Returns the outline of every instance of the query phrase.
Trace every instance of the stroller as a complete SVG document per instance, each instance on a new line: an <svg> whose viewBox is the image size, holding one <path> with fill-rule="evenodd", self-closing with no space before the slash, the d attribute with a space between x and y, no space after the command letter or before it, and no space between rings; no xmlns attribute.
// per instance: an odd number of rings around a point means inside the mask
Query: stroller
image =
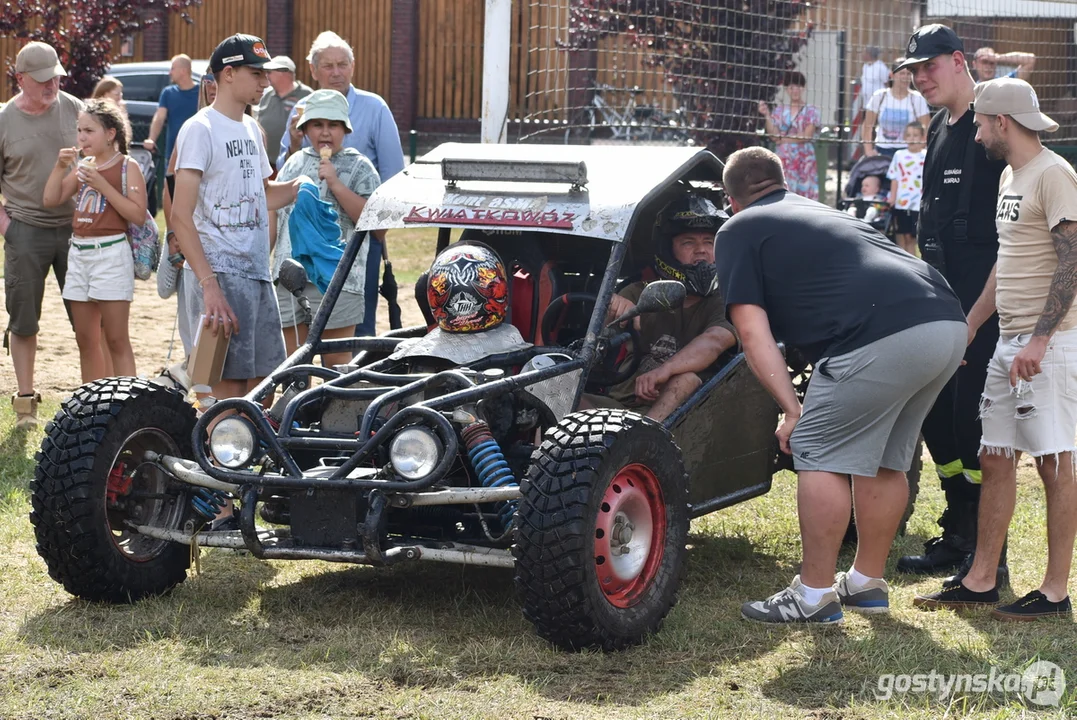
<svg viewBox="0 0 1077 720"><path fill-rule="evenodd" d="M147 203L147 209L151 215L156 216L157 212L156 173L156 166L153 154L144 148L140 142L131 144L129 148L129 154L139 165L146 183Z"/></svg>
<svg viewBox="0 0 1077 720"><path fill-rule="evenodd" d="M884 234L893 241L892 218L891 207L887 201L867 201L859 196L862 181L866 176L874 175L880 178L880 194L889 197L890 181L886 176L892 159L881 154L870 157L861 157L850 170L848 181L844 187L843 198L838 201L838 209L853 214Z"/></svg>

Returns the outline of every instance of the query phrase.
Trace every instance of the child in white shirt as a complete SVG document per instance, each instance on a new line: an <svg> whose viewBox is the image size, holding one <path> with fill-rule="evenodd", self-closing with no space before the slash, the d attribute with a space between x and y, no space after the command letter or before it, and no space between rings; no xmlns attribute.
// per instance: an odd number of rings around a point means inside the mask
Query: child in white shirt
<svg viewBox="0 0 1077 720"><path fill-rule="evenodd" d="M908 123L904 131L904 138L908 148L896 151L886 176L891 180L890 201L896 220L896 238L897 244L912 255L916 255L916 235L923 183L923 171L926 154L924 128L919 122Z"/></svg>

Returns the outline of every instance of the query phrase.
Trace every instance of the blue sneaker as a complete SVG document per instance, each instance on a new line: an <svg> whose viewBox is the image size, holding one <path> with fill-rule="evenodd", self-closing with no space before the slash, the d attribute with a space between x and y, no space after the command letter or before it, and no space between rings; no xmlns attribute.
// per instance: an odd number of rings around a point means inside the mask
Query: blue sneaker
<svg viewBox="0 0 1077 720"><path fill-rule="evenodd" d="M884 579L870 579L866 586L860 587L853 586L846 572L839 572L835 577L835 589L843 607L862 614L884 614L889 612L888 585Z"/></svg>
<svg viewBox="0 0 1077 720"><path fill-rule="evenodd" d="M832 589L826 592L818 604L812 605L806 602L801 592L802 583L798 574L789 587L762 601L749 602L742 605L742 618L749 620L768 623L790 623L841 624L843 620L843 613L837 592Z"/></svg>

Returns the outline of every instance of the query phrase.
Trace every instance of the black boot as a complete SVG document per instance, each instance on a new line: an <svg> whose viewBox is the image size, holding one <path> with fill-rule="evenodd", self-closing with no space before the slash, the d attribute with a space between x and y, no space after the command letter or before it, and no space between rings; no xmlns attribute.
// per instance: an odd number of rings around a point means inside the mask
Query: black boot
<svg viewBox="0 0 1077 720"><path fill-rule="evenodd" d="M925 543L925 552L921 555L902 556L899 560L896 567L899 572L915 574L941 574L958 570L969 555L968 551L962 549L958 542L962 539L944 534L939 537L932 538Z"/></svg>
<svg viewBox="0 0 1077 720"><path fill-rule="evenodd" d="M947 506L938 522L942 530L941 536L926 541L924 554L901 557L897 564L897 571L915 574L942 574L956 572L968 556L975 548L979 499L978 486L969 484L961 477L944 479L943 483Z"/></svg>
<svg viewBox="0 0 1077 720"><path fill-rule="evenodd" d="M1008 551L1008 538L1004 543L1000 556L999 563L996 572L996 581L995 588L1000 590L1009 586ZM973 553L968 555L966 559L959 568L956 574L944 580L943 585L944 589L958 585L971 569L975 554Z"/></svg>

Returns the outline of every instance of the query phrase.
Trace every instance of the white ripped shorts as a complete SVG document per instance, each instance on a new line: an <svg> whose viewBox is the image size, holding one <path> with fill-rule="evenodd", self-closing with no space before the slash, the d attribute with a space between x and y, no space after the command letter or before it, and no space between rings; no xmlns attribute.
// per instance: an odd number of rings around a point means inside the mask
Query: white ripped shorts
<svg viewBox="0 0 1077 720"><path fill-rule="evenodd" d="M1049 343L1041 365L1042 372L1034 376L1031 381L1019 380L1016 387L1011 386L1009 374L1014 358L1030 342L1031 334L1000 337L988 366L988 372L980 407L982 423L981 452L1012 455L1015 450L1037 457L1075 451L1077 443L1077 328L1055 333Z"/></svg>

